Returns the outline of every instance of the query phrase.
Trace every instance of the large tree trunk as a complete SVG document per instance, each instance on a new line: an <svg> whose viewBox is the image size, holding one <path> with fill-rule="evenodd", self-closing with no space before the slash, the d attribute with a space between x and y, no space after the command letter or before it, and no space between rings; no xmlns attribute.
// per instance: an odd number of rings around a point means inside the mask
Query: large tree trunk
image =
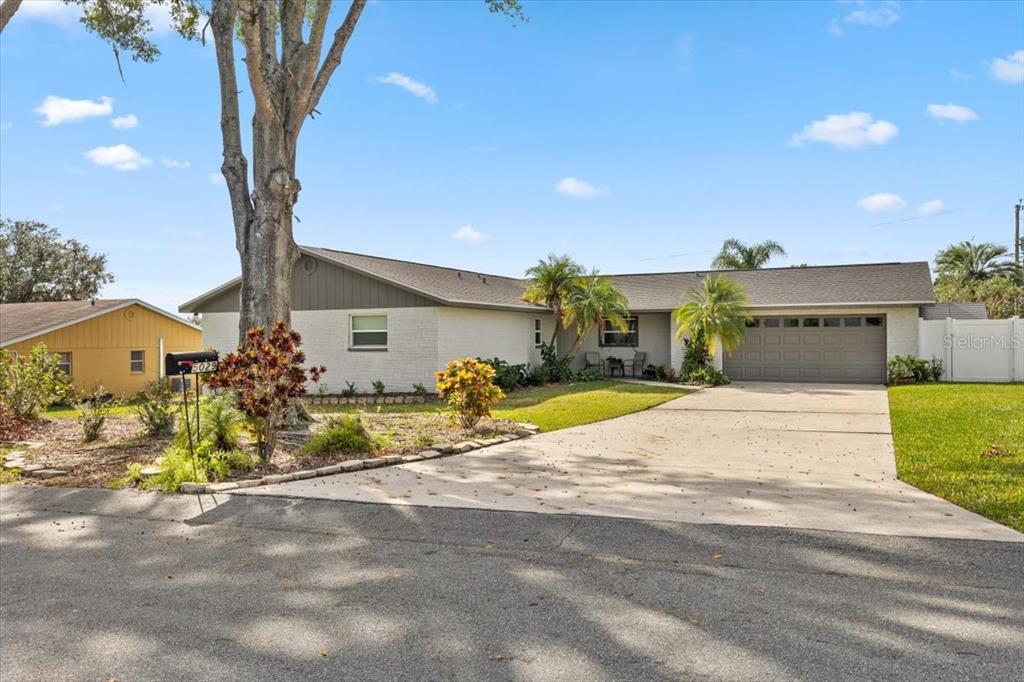
<svg viewBox="0 0 1024 682"><path fill-rule="evenodd" d="M262 326L268 329L278 322L290 323L291 283L293 268L299 257L292 230L293 209L301 186L295 176L297 140L305 119L312 114L341 58L365 4L365 0L353 0L341 26L337 29L322 64L319 60L332 0L317 0L314 8L305 0L279 0L276 4L262 0L212 0L210 25L215 41L221 97L221 126L224 158L221 169L228 187L241 269L240 315L239 326L240 341L251 327ZM242 149L234 50L236 26L240 28L245 48L244 62L255 107L252 124L253 187L250 193L247 159ZM308 41L303 41L303 22L310 8L314 11L309 23Z"/></svg>
<svg viewBox="0 0 1024 682"><path fill-rule="evenodd" d="M1 33L10 20L17 11L23 0L0 0L3 4L0 4L0 31Z"/></svg>

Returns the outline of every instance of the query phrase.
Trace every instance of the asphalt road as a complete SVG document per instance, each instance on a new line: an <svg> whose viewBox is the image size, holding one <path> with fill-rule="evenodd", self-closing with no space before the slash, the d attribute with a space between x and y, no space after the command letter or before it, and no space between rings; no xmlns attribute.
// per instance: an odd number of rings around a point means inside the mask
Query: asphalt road
<svg viewBox="0 0 1024 682"><path fill-rule="evenodd" d="M0 488L0 678L5 682L28 680L492 680L794 679L1007 680L1024 678L1024 549L1019 543L895 537L818 531L275 498L166 497L129 491Z"/></svg>

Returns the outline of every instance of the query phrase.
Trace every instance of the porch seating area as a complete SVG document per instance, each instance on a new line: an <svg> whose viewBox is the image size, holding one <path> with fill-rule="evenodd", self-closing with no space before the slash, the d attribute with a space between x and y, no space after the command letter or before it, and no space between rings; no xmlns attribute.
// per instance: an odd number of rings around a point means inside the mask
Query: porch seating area
<svg viewBox="0 0 1024 682"><path fill-rule="evenodd" d="M626 377L641 378L647 365L647 353L642 351L635 352L632 358L620 358L615 356L601 357L600 352L590 351L585 353L583 370L596 369L605 377Z"/></svg>

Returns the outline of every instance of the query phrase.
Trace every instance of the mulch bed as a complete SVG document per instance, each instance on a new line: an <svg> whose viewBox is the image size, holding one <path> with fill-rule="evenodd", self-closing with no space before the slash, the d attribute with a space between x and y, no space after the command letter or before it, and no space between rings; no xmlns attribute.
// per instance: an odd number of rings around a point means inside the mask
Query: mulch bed
<svg viewBox="0 0 1024 682"><path fill-rule="evenodd" d="M72 487L107 487L125 476L129 464L136 462L148 465L160 455L171 440L170 436L157 437L147 436L140 422L135 417L108 417L101 438L92 443L82 443L81 425L73 418L40 419L31 425L23 440L44 443L41 447L24 449L24 462L69 471L68 475L50 479L24 477L20 480L27 484ZM519 427L511 421L484 419L471 431L464 430L446 414L435 413L385 414L365 413L360 416L378 448L368 453L303 456L299 445L280 441L271 462L225 480L236 480L313 469L353 459L391 455L413 454L431 447L516 432ZM319 430L333 415L314 415L311 432ZM244 448L251 449L251 444L245 443Z"/></svg>

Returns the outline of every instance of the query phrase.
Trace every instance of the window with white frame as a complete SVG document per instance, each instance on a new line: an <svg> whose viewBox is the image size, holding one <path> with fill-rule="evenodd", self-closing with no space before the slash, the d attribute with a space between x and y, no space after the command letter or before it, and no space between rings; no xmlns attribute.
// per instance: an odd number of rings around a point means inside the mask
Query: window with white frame
<svg viewBox="0 0 1024 682"><path fill-rule="evenodd" d="M67 376L72 376L72 352L58 352L58 366Z"/></svg>
<svg viewBox="0 0 1024 682"><path fill-rule="evenodd" d="M602 347L634 347L638 346L638 318L634 316L626 317L627 331L623 332L620 328L613 324L608 320L604 320L600 331L599 344Z"/></svg>
<svg viewBox="0 0 1024 682"><path fill-rule="evenodd" d="M130 353L130 373L143 373L145 368L145 354L144 350L132 350Z"/></svg>
<svg viewBox="0 0 1024 682"><path fill-rule="evenodd" d="M534 319L534 345L539 348L542 344L541 319Z"/></svg>
<svg viewBox="0 0 1024 682"><path fill-rule="evenodd" d="M387 314L375 314L373 315L351 315L351 322L350 343L352 348L365 349L386 349L388 344Z"/></svg>

